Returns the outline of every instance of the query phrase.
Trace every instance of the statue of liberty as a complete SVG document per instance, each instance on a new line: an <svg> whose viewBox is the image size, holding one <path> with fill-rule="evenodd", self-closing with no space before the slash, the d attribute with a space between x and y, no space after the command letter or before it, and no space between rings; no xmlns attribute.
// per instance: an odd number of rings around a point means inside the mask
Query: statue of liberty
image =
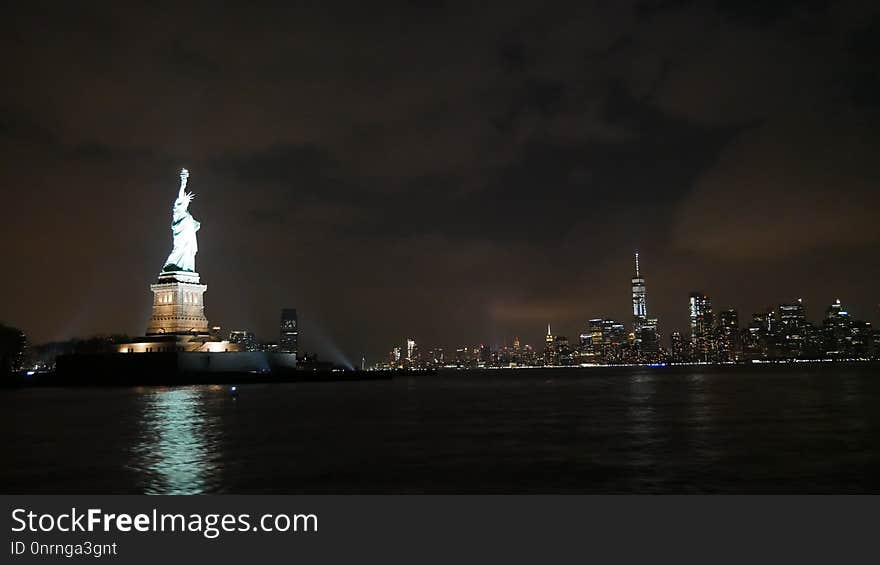
<svg viewBox="0 0 880 565"><path fill-rule="evenodd" d="M189 174L187 169L182 169L180 175L180 186L178 195L173 205L172 214L172 220L173 248L163 268L163 272L172 271L184 271L195 272L195 256L198 250L196 233L200 228L200 223L192 217L188 210L188 206L194 197L193 193L184 191Z"/></svg>

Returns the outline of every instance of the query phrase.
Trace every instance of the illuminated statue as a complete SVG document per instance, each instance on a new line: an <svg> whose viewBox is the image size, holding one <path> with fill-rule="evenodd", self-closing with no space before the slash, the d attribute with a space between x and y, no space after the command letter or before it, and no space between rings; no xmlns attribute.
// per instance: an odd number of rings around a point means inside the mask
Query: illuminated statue
<svg viewBox="0 0 880 565"><path fill-rule="evenodd" d="M198 250L196 233L200 228L200 223L194 219L187 209L195 195L185 190L189 173L186 169L182 169L180 175L180 186L178 195L173 206L172 232L173 236L173 248L162 271L186 271L195 272L195 256Z"/></svg>

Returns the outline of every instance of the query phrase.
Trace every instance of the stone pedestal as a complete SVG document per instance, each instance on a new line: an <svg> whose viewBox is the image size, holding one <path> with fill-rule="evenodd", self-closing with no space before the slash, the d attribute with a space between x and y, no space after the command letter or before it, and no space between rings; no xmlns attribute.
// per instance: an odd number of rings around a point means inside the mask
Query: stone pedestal
<svg viewBox="0 0 880 565"><path fill-rule="evenodd" d="M185 271L170 271L160 273L158 281L150 287L154 295L153 312L146 331L147 336L174 334L183 335L207 335L209 331L209 324L204 312L203 296L207 286L199 283L199 273Z"/></svg>

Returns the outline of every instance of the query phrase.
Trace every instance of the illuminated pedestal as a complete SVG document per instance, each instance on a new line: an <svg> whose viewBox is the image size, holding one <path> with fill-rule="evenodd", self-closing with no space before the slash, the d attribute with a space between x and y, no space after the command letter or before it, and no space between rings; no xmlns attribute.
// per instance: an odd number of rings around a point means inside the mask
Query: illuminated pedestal
<svg viewBox="0 0 880 565"><path fill-rule="evenodd" d="M224 341L216 341L205 335L161 334L135 338L130 342L117 344L114 349L119 353L142 353L199 352L203 353L240 352L241 348L239 344Z"/></svg>
<svg viewBox="0 0 880 565"><path fill-rule="evenodd" d="M115 349L119 353L186 353L190 352L211 353L225 353L240 352L240 346L226 341L217 341L209 335L209 324L204 312L203 296L207 286L199 283L199 273L187 271L169 271L160 273L158 281L150 286L154 296L152 315L148 323L146 335L130 342L117 344Z"/></svg>
<svg viewBox="0 0 880 565"><path fill-rule="evenodd" d="M209 324L204 312L204 304L203 295L207 288L205 284L199 284L199 273L183 271L172 271L160 273L157 283L150 286L154 296L152 315L145 335L150 336L174 334L179 335L209 335Z"/></svg>

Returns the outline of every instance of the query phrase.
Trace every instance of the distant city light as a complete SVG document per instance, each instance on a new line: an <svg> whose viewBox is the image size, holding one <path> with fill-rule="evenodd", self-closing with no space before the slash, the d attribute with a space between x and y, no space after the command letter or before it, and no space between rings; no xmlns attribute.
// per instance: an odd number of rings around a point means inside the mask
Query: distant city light
<svg viewBox="0 0 880 565"><path fill-rule="evenodd" d="M820 326L807 321L804 297L752 315L751 322L741 326L739 312L732 308L715 311L709 295L701 291L691 292L688 297L689 334L674 331L669 334L667 347L660 347L659 319L648 317L646 284L641 269L641 254L635 253L631 281L632 313L631 332L622 322L602 317L590 318L578 333L578 343L570 343L567 337L554 334L551 324L547 324L543 350L538 350L514 337L512 347L507 342L493 347L484 344L457 347L447 358L442 348L431 348L422 352L412 337L392 349L387 359L376 364L373 368L383 370L432 370L440 368L482 369L581 366L638 365L657 368L685 364L726 364L752 362L797 362L815 360L857 360L880 357L880 333L873 330L870 323L853 319L837 298L828 308Z"/></svg>

